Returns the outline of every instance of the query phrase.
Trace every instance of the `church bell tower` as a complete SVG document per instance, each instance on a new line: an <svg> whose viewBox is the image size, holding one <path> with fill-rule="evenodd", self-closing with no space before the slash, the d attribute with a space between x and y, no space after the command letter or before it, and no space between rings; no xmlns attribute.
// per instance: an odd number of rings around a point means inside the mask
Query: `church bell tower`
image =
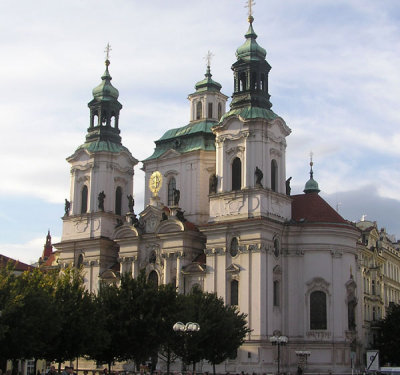
<svg viewBox="0 0 400 375"><path fill-rule="evenodd" d="M272 105L268 91L268 75L271 67L266 60L266 51L256 41L257 36L253 28L254 19L250 12L248 19L249 27L245 37L245 42L236 51L237 61L231 66L234 73L234 90L230 109L213 128L216 139L216 165L217 187L215 194L210 195L210 222L216 222L240 218L267 217L283 222L290 218L291 199L286 195L286 162L285 158L286 144L286 138L291 132L285 121L271 110Z"/></svg>
<svg viewBox="0 0 400 375"><path fill-rule="evenodd" d="M65 265L83 265L85 269L85 280L88 290L97 290L98 280L106 271L117 264L118 249L113 240L114 229L123 223L124 217L131 209L129 200L132 200L134 167L138 162L121 142L119 123L119 116L122 106L118 100L119 92L111 83L112 78L109 72L109 44L106 50L107 54L105 71L101 78L102 82L93 89L93 98L88 104L90 111L90 122L85 141L67 160L71 165L70 199L65 202L65 213L63 217L63 226L62 241L56 246L60 253L59 261Z"/></svg>

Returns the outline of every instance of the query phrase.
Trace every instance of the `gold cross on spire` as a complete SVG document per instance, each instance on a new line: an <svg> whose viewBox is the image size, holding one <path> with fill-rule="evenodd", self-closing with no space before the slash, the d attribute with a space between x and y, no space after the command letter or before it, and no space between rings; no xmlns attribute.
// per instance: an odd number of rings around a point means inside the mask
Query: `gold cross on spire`
<svg viewBox="0 0 400 375"><path fill-rule="evenodd" d="M253 13L252 8L255 4L255 1L253 0L247 0L246 3L245 7L248 8L248 16L249 18L253 16Z"/></svg>
<svg viewBox="0 0 400 375"><path fill-rule="evenodd" d="M310 155L310 165L312 168L313 164L313 153L311 150Z"/></svg>
<svg viewBox="0 0 400 375"><path fill-rule="evenodd" d="M106 54L106 60L109 60L110 55L110 51L112 50L110 43L107 43L106 49L104 51Z"/></svg>
<svg viewBox="0 0 400 375"><path fill-rule="evenodd" d="M209 50L206 55L205 54L204 61L205 59L207 63L207 67L210 67L211 62L212 58L215 55Z"/></svg>

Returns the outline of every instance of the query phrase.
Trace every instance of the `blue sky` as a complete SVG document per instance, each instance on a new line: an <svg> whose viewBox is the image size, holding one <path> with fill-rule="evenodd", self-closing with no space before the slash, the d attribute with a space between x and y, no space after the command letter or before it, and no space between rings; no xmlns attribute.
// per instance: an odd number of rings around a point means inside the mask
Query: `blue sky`
<svg viewBox="0 0 400 375"><path fill-rule="evenodd" d="M3 175L0 191L0 253L30 263L40 256L48 228L55 242L60 240L64 198L69 197L69 166L65 159L83 142L89 119L87 104L92 99L91 90L99 84L104 68L104 48L108 41L112 46L110 71L123 105L120 122L123 142L137 159L142 160L152 154L154 143L167 129L185 125L190 120L187 96L205 73L204 57L209 49L215 54L211 66L213 78L222 84L222 91L230 97L233 85L231 66L235 59L235 49L243 43L248 24L244 1L228 0L211 1L157 0L151 1L121 0L114 2L102 0L15 1L3 0L0 4L0 34L2 86L0 97L2 143L0 165ZM396 0L258 0L254 8L254 25L259 44L267 50L267 59L272 67L269 80L273 110L285 119L292 132L287 141L287 177L292 176L292 193L301 193L308 178L310 150L314 153L314 176L320 187L322 196L347 219L357 221L363 214L400 239L400 3ZM135 175L136 210L143 206L143 172L136 166Z"/></svg>

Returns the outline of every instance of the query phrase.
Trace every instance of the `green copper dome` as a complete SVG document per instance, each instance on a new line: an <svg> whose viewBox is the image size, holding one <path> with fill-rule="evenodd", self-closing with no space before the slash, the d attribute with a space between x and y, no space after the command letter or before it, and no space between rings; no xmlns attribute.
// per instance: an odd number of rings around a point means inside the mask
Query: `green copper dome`
<svg viewBox="0 0 400 375"><path fill-rule="evenodd" d="M305 187L306 188L302 191L305 193L311 193L315 192L319 193L320 191L317 181L316 182L313 178L313 169L312 171L313 162L310 162L311 169L310 172L310 179L306 182Z"/></svg>
<svg viewBox="0 0 400 375"><path fill-rule="evenodd" d="M236 56L238 59L249 60L264 60L266 56L266 50L260 46L258 44L256 41L257 35L254 31L252 24L253 20L253 17L249 17L249 21L250 23L249 28L245 36L246 40L244 44L238 48L236 52Z"/></svg>
<svg viewBox="0 0 400 375"><path fill-rule="evenodd" d="M210 71L210 67L208 64L204 79L196 83L195 87L196 91L196 92L209 91L220 91L222 87L219 83L211 79L212 75Z"/></svg>
<svg viewBox="0 0 400 375"><path fill-rule="evenodd" d="M92 90L93 96L95 99L100 100L113 100L118 99L119 95L119 91L111 84L112 77L110 75L108 68L109 64L110 64L109 60L106 60L105 65L106 63L106 69L102 77L101 76L102 81L99 85Z"/></svg>

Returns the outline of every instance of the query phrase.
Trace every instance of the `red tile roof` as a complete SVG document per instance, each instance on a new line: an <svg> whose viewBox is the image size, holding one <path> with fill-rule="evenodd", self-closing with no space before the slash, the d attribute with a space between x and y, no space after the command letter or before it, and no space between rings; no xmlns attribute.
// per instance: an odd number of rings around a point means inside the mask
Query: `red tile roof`
<svg viewBox="0 0 400 375"><path fill-rule="evenodd" d="M4 255L1 255L0 253L0 266L1 268L5 268L7 266L8 262L12 262L15 268L15 271L23 272L27 270L32 270L34 267L31 266L19 261L20 260L15 260Z"/></svg>
<svg viewBox="0 0 400 375"><path fill-rule="evenodd" d="M301 221L317 223L322 223L347 224L349 223L335 211L318 193L314 192L314 193L303 194L290 196L293 198L292 207L292 219L296 221Z"/></svg>

